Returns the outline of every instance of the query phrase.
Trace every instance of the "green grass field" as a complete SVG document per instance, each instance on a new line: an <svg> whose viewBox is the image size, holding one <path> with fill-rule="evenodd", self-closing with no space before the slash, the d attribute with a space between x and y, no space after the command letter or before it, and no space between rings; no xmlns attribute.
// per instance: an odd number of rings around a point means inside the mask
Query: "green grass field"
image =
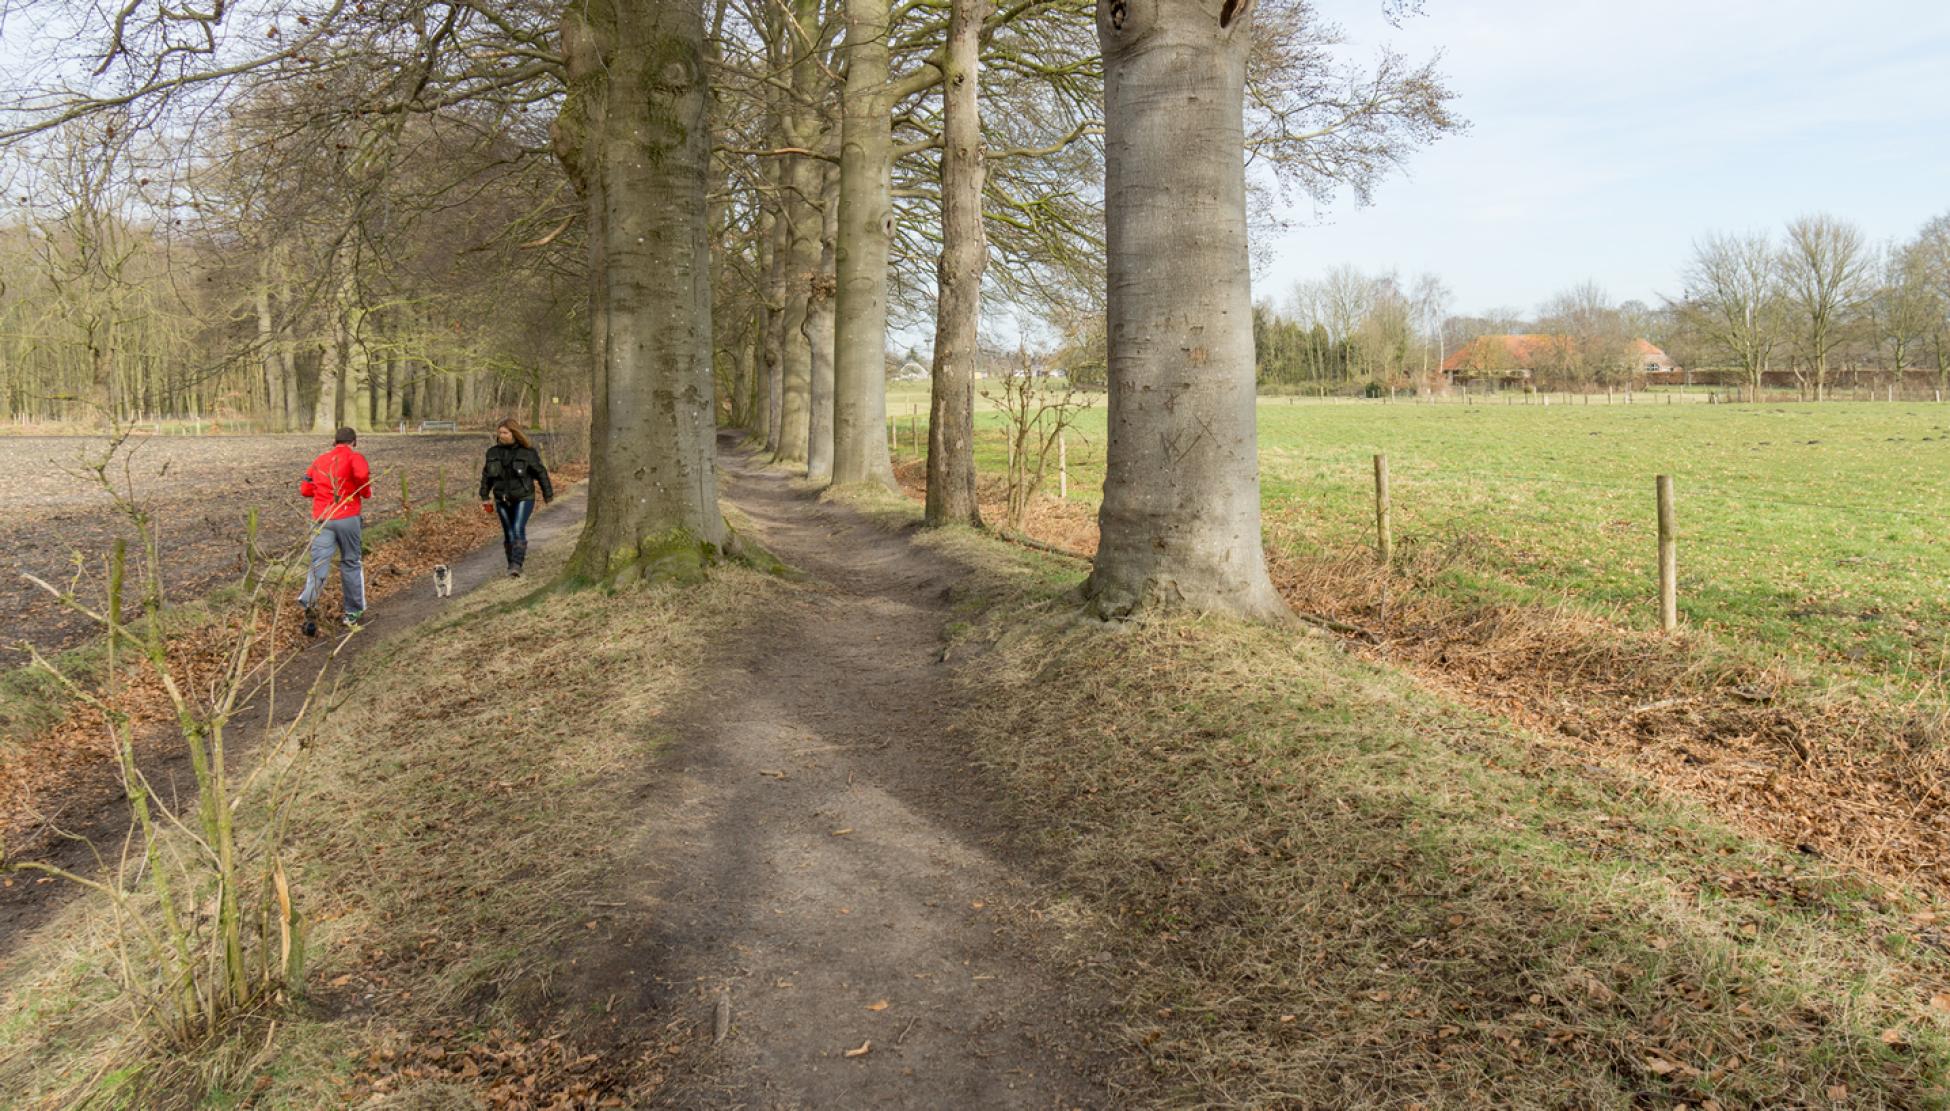
<svg viewBox="0 0 1950 1111"><path fill-rule="evenodd" d="M1447 581L1474 592L1554 600L1565 596L1636 627L1656 624L1655 475L1674 475L1679 529L1681 620L1767 653L1781 652L1861 675L1927 681L1950 669L1950 548L1950 406L1927 403L1727 406L1601 403L1592 405L1477 405L1263 400L1259 409L1263 487L1269 536L1304 553L1343 554L1373 543L1372 454L1389 455L1397 548L1433 545L1459 555ZM1070 444L1071 497L1095 502L1101 485L1105 419L1100 395ZM1002 473L1005 454L999 419L991 414L979 450L984 473ZM900 424L902 455L912 455L908 406L918 403L925 420L925 394L903 389L889 399Z"/></svg>

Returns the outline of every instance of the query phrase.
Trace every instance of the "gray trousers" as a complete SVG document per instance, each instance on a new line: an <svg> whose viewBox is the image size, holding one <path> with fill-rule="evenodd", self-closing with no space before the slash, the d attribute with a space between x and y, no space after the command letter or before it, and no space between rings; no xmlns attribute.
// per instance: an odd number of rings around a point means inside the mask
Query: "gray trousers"
<svg viewBox="0 0 1950 1111"><path fill-rule="evenodd" d="M313 606L328 576L332 557L336 553L339 558L344 611L348 613L362 613L365 607L362 559L362 519L357 516L318 523L319 531L312 537L309 550L310 564L306 584L299 600L302 607Z"/></svg>

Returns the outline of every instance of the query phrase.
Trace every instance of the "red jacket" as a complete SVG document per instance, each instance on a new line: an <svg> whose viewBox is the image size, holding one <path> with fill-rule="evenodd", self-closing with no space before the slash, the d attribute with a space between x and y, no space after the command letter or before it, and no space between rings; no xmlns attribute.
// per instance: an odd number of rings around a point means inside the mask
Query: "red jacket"
<svg viewBox="0 0 1950 1111"><path fill-rule="evenodd" d="M362 501L373 496L368 461L350 445L340 444L319 456L310 464L300 485L300 494L313 500L312 516L314 520L334 520L360 516Z"/></svg>

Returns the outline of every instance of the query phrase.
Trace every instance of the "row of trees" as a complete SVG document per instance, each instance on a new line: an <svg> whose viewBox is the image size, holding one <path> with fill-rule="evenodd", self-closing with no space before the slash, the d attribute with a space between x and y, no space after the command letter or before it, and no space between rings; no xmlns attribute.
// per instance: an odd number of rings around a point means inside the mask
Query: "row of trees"
<svg viewBox="0 0 1950 1111"><path fill-rule="evenodd" d="M1447 379L1437 371L1447 360L1463 375L1491 379L1523 369L1539 387L1555 390L1628 386L1645 367L1644 339L1663 349L1697 381L1739 383L1753 389L1787 379L1809 397L1825 397L1838 373L1876 372L1888 378L1925 369L1942 389L1950 389L1950 213L1932 220L1906 241L1877 246L1849 221L1820 213L1791 221L1781 233L1712 234L1698 241L1682 275L1683 292L1655 307L1634 300L1616 304L1595 281L1566 288L1529 314L1506 308L1475 316L1448 314L1449 294L1439 278L1425 273L1406 285L1396 273L1367 274L1348 265L1296 286L1282 303L1262 297L1253 310L1259 381L1267 387L1441 389Z"/></svg>
<svg viewBox="0 0 1950 1111"><path fill-rule="evenodd" d="M234 89L223 113L206 113L192 136L149 127L127 106L104 107L15 140L16 163L0 211L0 418L71 423L217 417L278 431L525 412L539 419L546 397L586 397L586 301L572 292L587 280L583 255L558 241L573 211L547 145L546 122L509 107L473 104L395 118L385 128L361 121L343 84L292 81Z"/></svg>
<svg viewBox="0 0 1950 1111"><path fill-rule="evenodd" d="M195 149L194 165L136 223L173 230L187 196L224 195L205 255L235 281L228 323L273 410L307 394L282 374L287 347L318 351L316 398L335 397L334 413L392 411L400 385L436 362L430 339L452 320L423 310L429 275L480 294L478 326L512 333L497 352L518 363L519 339L585 335L594 480L574 574L608 581L658 572L736 545L716 507L713 436L720 412L763 435L778 459L832 484L889 484L883 359L890 319L935 315L929 521L974 521L971 364L982 293L1061 315L1104 309L1111 424L1102 552L1093 588L1108 613L1170 600L1263 612L1275 604L1260 564L1253 455L1246 198L1249 191L1366 192L1418 145L1458 126L1436 73L1387 52L1363 66L1336 61L1337 33L1303 0L1036 0L898 5L882 0L592 0L561 10L516 0L235 5L201 12L139 2L117 11L56 7L95 53L52 65L31 94L0 110L0 141L30 144L67 126L98 124ZM521 320L528 304L549 305L544 321Z"/></svg>
<svg viewBox="0 0 1950 1111"><path fill-rule="evenodd" d="M1933 372L1938 388L1950 387L1950 213L1929 221L1909 240L1880 246L1871 243L1858 225L1823 213L1792 220L1779 238L1766 232L1712 234L1698 241L1684 275L1685 293L1674 303L1675 325L1699 364L1726 368L1756 392L1773 372L1788 371L1804 392L1817 399L1826 395L1837 368L1873 367L1896 376L1922 366Z"/></svg>

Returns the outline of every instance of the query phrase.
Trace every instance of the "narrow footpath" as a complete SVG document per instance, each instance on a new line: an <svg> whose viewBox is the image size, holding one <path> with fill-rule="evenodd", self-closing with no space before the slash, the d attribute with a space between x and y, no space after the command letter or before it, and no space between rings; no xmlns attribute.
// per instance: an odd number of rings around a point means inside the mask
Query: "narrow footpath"
<svg viewBox="0 0 1950 1111"><path fill-rule="evenodd" d="M675 1016L711 1049L685 1056L655 1101L683 1108L1108 1107L1116 1057L1100 1048L1111 1010L1092 978L1046 964L1033 953L1033 919L1012 912L1034 882L1011 855L953 733L952 667L940 661L951 586L966 574L956 563L847 507L822 503L803 485L730 449L721 453L724 500L743 514L759 543L810 578L810 588L761 626L749 626L721 642L704 672L715 680L672 710L663 725L673 738L625 855L642 866L615 887L626 907L583 950L581 983L564 986L574 998L627 992L634 1009Z"/></svg>

